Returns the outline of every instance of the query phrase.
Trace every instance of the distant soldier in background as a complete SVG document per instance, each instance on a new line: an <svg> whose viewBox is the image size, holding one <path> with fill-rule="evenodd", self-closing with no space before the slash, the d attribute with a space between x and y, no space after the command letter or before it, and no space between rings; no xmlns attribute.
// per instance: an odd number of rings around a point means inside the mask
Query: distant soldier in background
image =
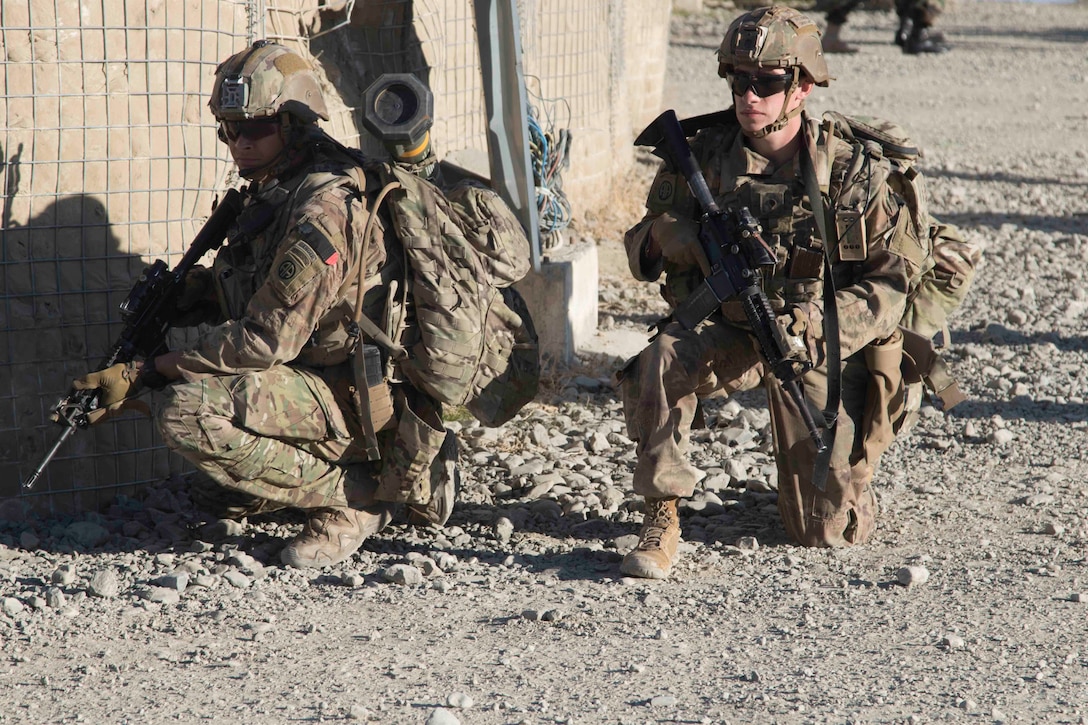
<svg viewBox="0 0 1088 725"><path fill-rule="evenodd" d="M945 52L951 48L941 33L931 28L944 8L945 0L896 0L896 11L899 18L899 26L895 35L895 42L906 54L935 53ZM859 49L842 39L842 28L847 22L849 14L860 4L862 0L827 0L818 4L818 9L825 11L827 25L823 38L824 53L856 53Z"/></svg>

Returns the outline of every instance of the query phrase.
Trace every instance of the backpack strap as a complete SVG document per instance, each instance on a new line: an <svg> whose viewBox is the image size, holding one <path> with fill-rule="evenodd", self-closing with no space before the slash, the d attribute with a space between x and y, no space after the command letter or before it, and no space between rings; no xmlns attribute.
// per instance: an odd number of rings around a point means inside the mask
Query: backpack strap
<svg viewBox="0 0 1088 725"><path fill-rule="evenodd" d="M900 325L900 330L903 336L903 350L905 358L905 368L909 364L911 376L916 380L922 380L925 384L941 401L942 410L947 411L967 399L950 373L944 360L934 345L933 340Z"/></svg>
<svg viewBox="0 0 1088 725"><path fill-rule="evenodd" d="M356 274L355 267L358 267L358 281L356 302L354 310L353 320L366 336L383 346L394 359L405 359L408 355L407 349L390 338L386 331L365 315L362 311L366 288L365 261L376 226L375 221L382 204L390 192L402 188L398 182L393 181L386 184L378 194L372 207L363 231L362 249L349 274L349 278ZM363 171L356 166L355 171L361 175Z"/></svg>
<svg viewBox="0 0 1088 725"><path fill-rule="evenodd" d="M352 324L348 328L349 335L355 340L349 352L355 381L353 397L357 407L368 459L375 460L381 458L377 438L378 431L383 430L392 419L393 411L387 384L372 385L368 379L363 337L373 340L387 350L393 359L402 359L408 355L405 348L391 340L384 330L362 313L363 302L366 289L366 261L376 226L374 222L380 207L388 193L400 187L395 183L389 183L381 190L370 210L362 235L361 247L346 275L337 296L342 296L353 282L357 280L357 293ZM350 174L355 185L364 191L366 184L362 169L353 166Z"/></svg>

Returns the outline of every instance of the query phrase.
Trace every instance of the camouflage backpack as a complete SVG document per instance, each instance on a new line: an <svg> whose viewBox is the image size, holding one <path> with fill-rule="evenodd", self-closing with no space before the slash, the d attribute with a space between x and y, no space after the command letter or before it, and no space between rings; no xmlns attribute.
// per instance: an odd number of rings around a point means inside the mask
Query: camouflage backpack
<svg viewBox="0 0 1088 725"><path fill-rule="evenodd" d="M929 214L924 182L915 165L921 153L902 128L886 120L868 117L852 117L830 112L824 114L824 120L834 125L839 136L848 139L877 144L882 155L890 162L892 169L888 182L893 191L904 200L921 240L928 248L920 274L911 282L906 310L900 322L904 335L904 351L911 359L928 388L941 399L946 410L963 399L955 383L945 370L934 341L938 332L943 334L942 347L950 342L947 321L948 315L960 306L968 292L981 256L980 250L966 241L955 227L941 223Z"/></svg>
<svg viewBox="0 0 1088 725"><path fill-rule="evenodd" d="M398 367L411 384L445 404L465 406L482 424L501 426L535 397L539 385L540 369L538 340L531 316L520 294L511 285L526 275L530 265L529 242L519 221L498 194L483 185L464 180L444 192L435 185L399 167L386 164L373 165L384 186L395 183L386 203L411 272L404 292L411 295L415 319L414 332L392 331L391 339L406 346Z"/></svg>

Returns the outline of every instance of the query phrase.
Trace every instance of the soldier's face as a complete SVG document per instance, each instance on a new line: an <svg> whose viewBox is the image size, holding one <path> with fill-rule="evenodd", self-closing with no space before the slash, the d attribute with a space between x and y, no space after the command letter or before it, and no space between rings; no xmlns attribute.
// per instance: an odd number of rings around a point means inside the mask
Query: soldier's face
<svg viewBox="0 0 1088 725"><path fill-rule="evenodd" d="M230 132L222 134L240 171L265 167L275 161L284 148L284 140L277 121L261 126L252 121L238 123ZM245 124L254 124L252 129L248 129Z"/></svg>
<svg viewBox="0 0 1088 725"><path fill-rule="evenodd" d="M811 91L812 83L803 79L798 86L792 89L787 97L785 90L788 84L789 72L783 69L760 68L753 64L737 64L733 75L730 79L730 89L736 109L738 121L743 131L750 134L755 132L778 120L784 109L788 112L799 106Z"/></svg>

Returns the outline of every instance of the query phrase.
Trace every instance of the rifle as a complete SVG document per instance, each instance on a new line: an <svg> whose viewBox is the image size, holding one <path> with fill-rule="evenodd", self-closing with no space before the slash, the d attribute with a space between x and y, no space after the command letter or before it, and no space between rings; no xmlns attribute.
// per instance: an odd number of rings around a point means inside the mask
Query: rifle
<svg viewBox="0 0 1088 725"><path fill-rule="evenodd" d="M687 329L693 329L724 303L734 299L740 302L752 332L768 365L797 407L818 452L823 453L828 449L822 435L804 399L798 380L813 367L803 343L779 324L769 300L760 286L763 270L774 265L775 259L761 236L762 229L747 207L741 208L733 216L719 208L693 155L682 126L673 110L668 110L655 119L635 140L635 146L653 146L672 167L682 173L701 212L699 240L711 269L701 285L679 304L672 317Z"/></svg>
<svg viewBox="0 0 1088 725"><path fill-rule="evenodd" d="M166 262L159 259L144 270L120 307L123 330L105 359L95 370L103 370L115 364L129 362L139 356L149 359L166 351L166 338L187 273L208 251L219 248L242 208L242 196L235 188L225 193L181 260L173 270L168 270ZM54 406L53 419L65 429L31 475L22 484L23 490L31 488L67 439L75 430L88 427L88 414L99 407L99 390L72 390Z"/></svg>

